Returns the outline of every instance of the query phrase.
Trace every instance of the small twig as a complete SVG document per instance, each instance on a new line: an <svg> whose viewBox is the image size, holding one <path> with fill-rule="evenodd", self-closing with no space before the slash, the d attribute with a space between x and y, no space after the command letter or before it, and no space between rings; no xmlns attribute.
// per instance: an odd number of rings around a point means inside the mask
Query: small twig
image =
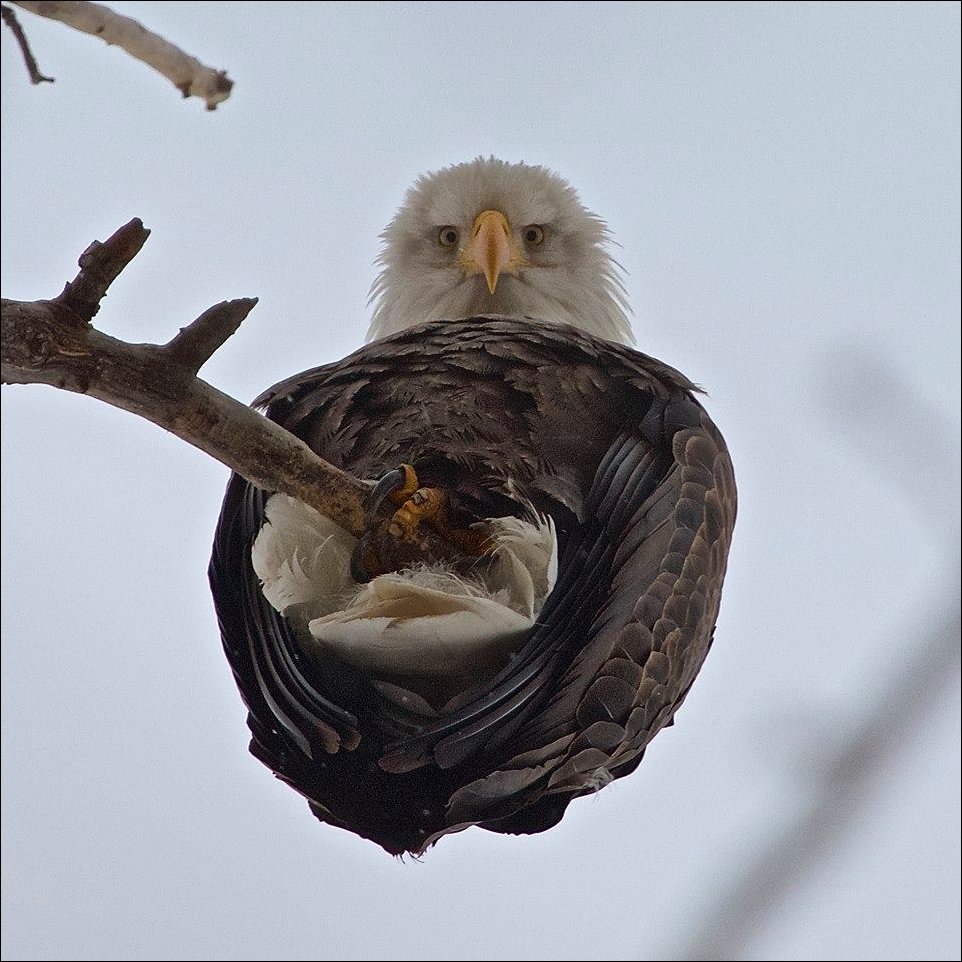
<svg viewBox="0 0 962 962"><path fill-rule="evenodd" d="M104 242L94 241L81 255L78 262L81 269L76 278L67 284L56 301L72 310L83 322L90 322L99 310L100 303L112 283L142 248L150 234L137 217L120 228Z"/></svg>
<svg viewBox="0 0 962 962"><path fill-rule="evenodd" d="M150 66L169 79L181 92L185 98L195 96L204 100L208 110L213 110L230 96L233 83L224 71L208 67L173 44L149 30L136 20L123 16L100 4L78 0L12 0L16 5L35 14L58 21L78 30L98 37L109 45L119 46L133 57Z"/></svg>
<svg viewBox="0 0 962 962"><path fill-rule="evenodd" d="M25 34L19 22L13 9L4 4L0 8L0 14L4 23L11 29L20 49L31 83L35 85L44 82L55 82L55 78L49 77L41 73L37 61L33 55Z"/></svg>
<svg viewBox="0 0 962 962"><path fill-rule="evenodd" d="M211 356L233 335L256 304L258 299L245 298L222 302L209 308L190 324L181 330L164 348L173 363L195 375Z"/></svg>

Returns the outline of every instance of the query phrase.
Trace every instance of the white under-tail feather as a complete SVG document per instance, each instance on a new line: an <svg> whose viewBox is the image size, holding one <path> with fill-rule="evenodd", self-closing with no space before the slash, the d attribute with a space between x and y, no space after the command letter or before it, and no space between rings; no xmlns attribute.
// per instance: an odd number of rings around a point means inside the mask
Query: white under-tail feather
<svg viewBox="0 0 962 962"><path fill-rule="evenodd" d="M350 577L350 557L357 540L314 509L288 496L275 494L266 503L266 521L253 544L252 563L268 602L293 624L305 649L317 659L331 652L349 663L382 674L415 677L455 677L498 667L532 626L555 581L557 570L557 539L550 517L528 522L512 517L488 519L486 528L497 545L491 560L467 575L442 565L422 566L382 575L361 586Z"/></svg>

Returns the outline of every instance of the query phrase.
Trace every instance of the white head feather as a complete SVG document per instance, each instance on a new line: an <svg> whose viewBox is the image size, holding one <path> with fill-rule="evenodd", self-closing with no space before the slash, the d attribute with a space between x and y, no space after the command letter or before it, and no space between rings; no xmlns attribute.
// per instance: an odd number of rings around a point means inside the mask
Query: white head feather
<svg viewBox="0 0 962 962"><path fill-rule="evenodd" d="M406 194L405 202L382 234L381 271L370 291L374 309L367 340L389 335L427 321L491 314L527 317L540 322L569 324L597 336L624 343L633 342L620 268L608 253L609 231L602 220L583 206L576 192L566 181L544 167L480 158L422 176ZM480 214L494 211L504 215L505 258L510 244L511 262L495 279L495 291L470 255L470 243L477 236Z"/></svg>

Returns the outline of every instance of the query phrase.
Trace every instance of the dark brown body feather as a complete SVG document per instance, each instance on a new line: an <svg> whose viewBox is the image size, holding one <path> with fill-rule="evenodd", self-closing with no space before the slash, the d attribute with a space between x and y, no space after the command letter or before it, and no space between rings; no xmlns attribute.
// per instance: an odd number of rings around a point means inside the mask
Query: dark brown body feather
<svg viewBox="0 0 962 962"><path fill-rule="evenodd" d="M498 832L542 832L560 820L569 801L635 769L650 739L671 721L708 652L717 615L736 507L734 480L725 442L693 395L694 386L678 372L642 354L565 327L547 327L520 320L476 319L432 323L368 345L342 361L306 372L273 388L262 399L270 417L303 439L322 457L360 477L376 478L403 462L413 463L423 483L447 486L481 517L523 512L524 500L554 517L559 537L559 578L525 644L495 676L479 683L434 717L409 712L357 670L335 661L320 667L302 654L287 623L265 600L251 566L250 548L263 522L264 495L236 476L229 482L209 573L225 648L248 708L253 753L309 800L317 817L372 839L391 852L422 851L443 834L474 824Z"/></svg>

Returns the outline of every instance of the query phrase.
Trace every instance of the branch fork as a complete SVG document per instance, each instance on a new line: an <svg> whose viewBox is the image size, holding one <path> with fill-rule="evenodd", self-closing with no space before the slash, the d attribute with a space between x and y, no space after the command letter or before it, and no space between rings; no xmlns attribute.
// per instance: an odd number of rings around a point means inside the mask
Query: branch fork
<svg viewBox="0 0 962 962"><path fill-rule="evenodd" d="M150 233L136 217L105 241L92 243L79 259L80 271L55 299L31 301L2 300L2 379L5 384L44 384L91 396L150 420L227 465L258 488L291 496L313 507L356 537L362 537L371 522L364 509L372 486L319 458L305 443L254 410L224 394L196 376L202 365L231 337L258 301L254 298L238 298L211 306L164 345L127 343L100 332L90 324L111 284L142 248ZM431 534L425 548L432 558L462 560L463 553L439 534Z"/></svg>

